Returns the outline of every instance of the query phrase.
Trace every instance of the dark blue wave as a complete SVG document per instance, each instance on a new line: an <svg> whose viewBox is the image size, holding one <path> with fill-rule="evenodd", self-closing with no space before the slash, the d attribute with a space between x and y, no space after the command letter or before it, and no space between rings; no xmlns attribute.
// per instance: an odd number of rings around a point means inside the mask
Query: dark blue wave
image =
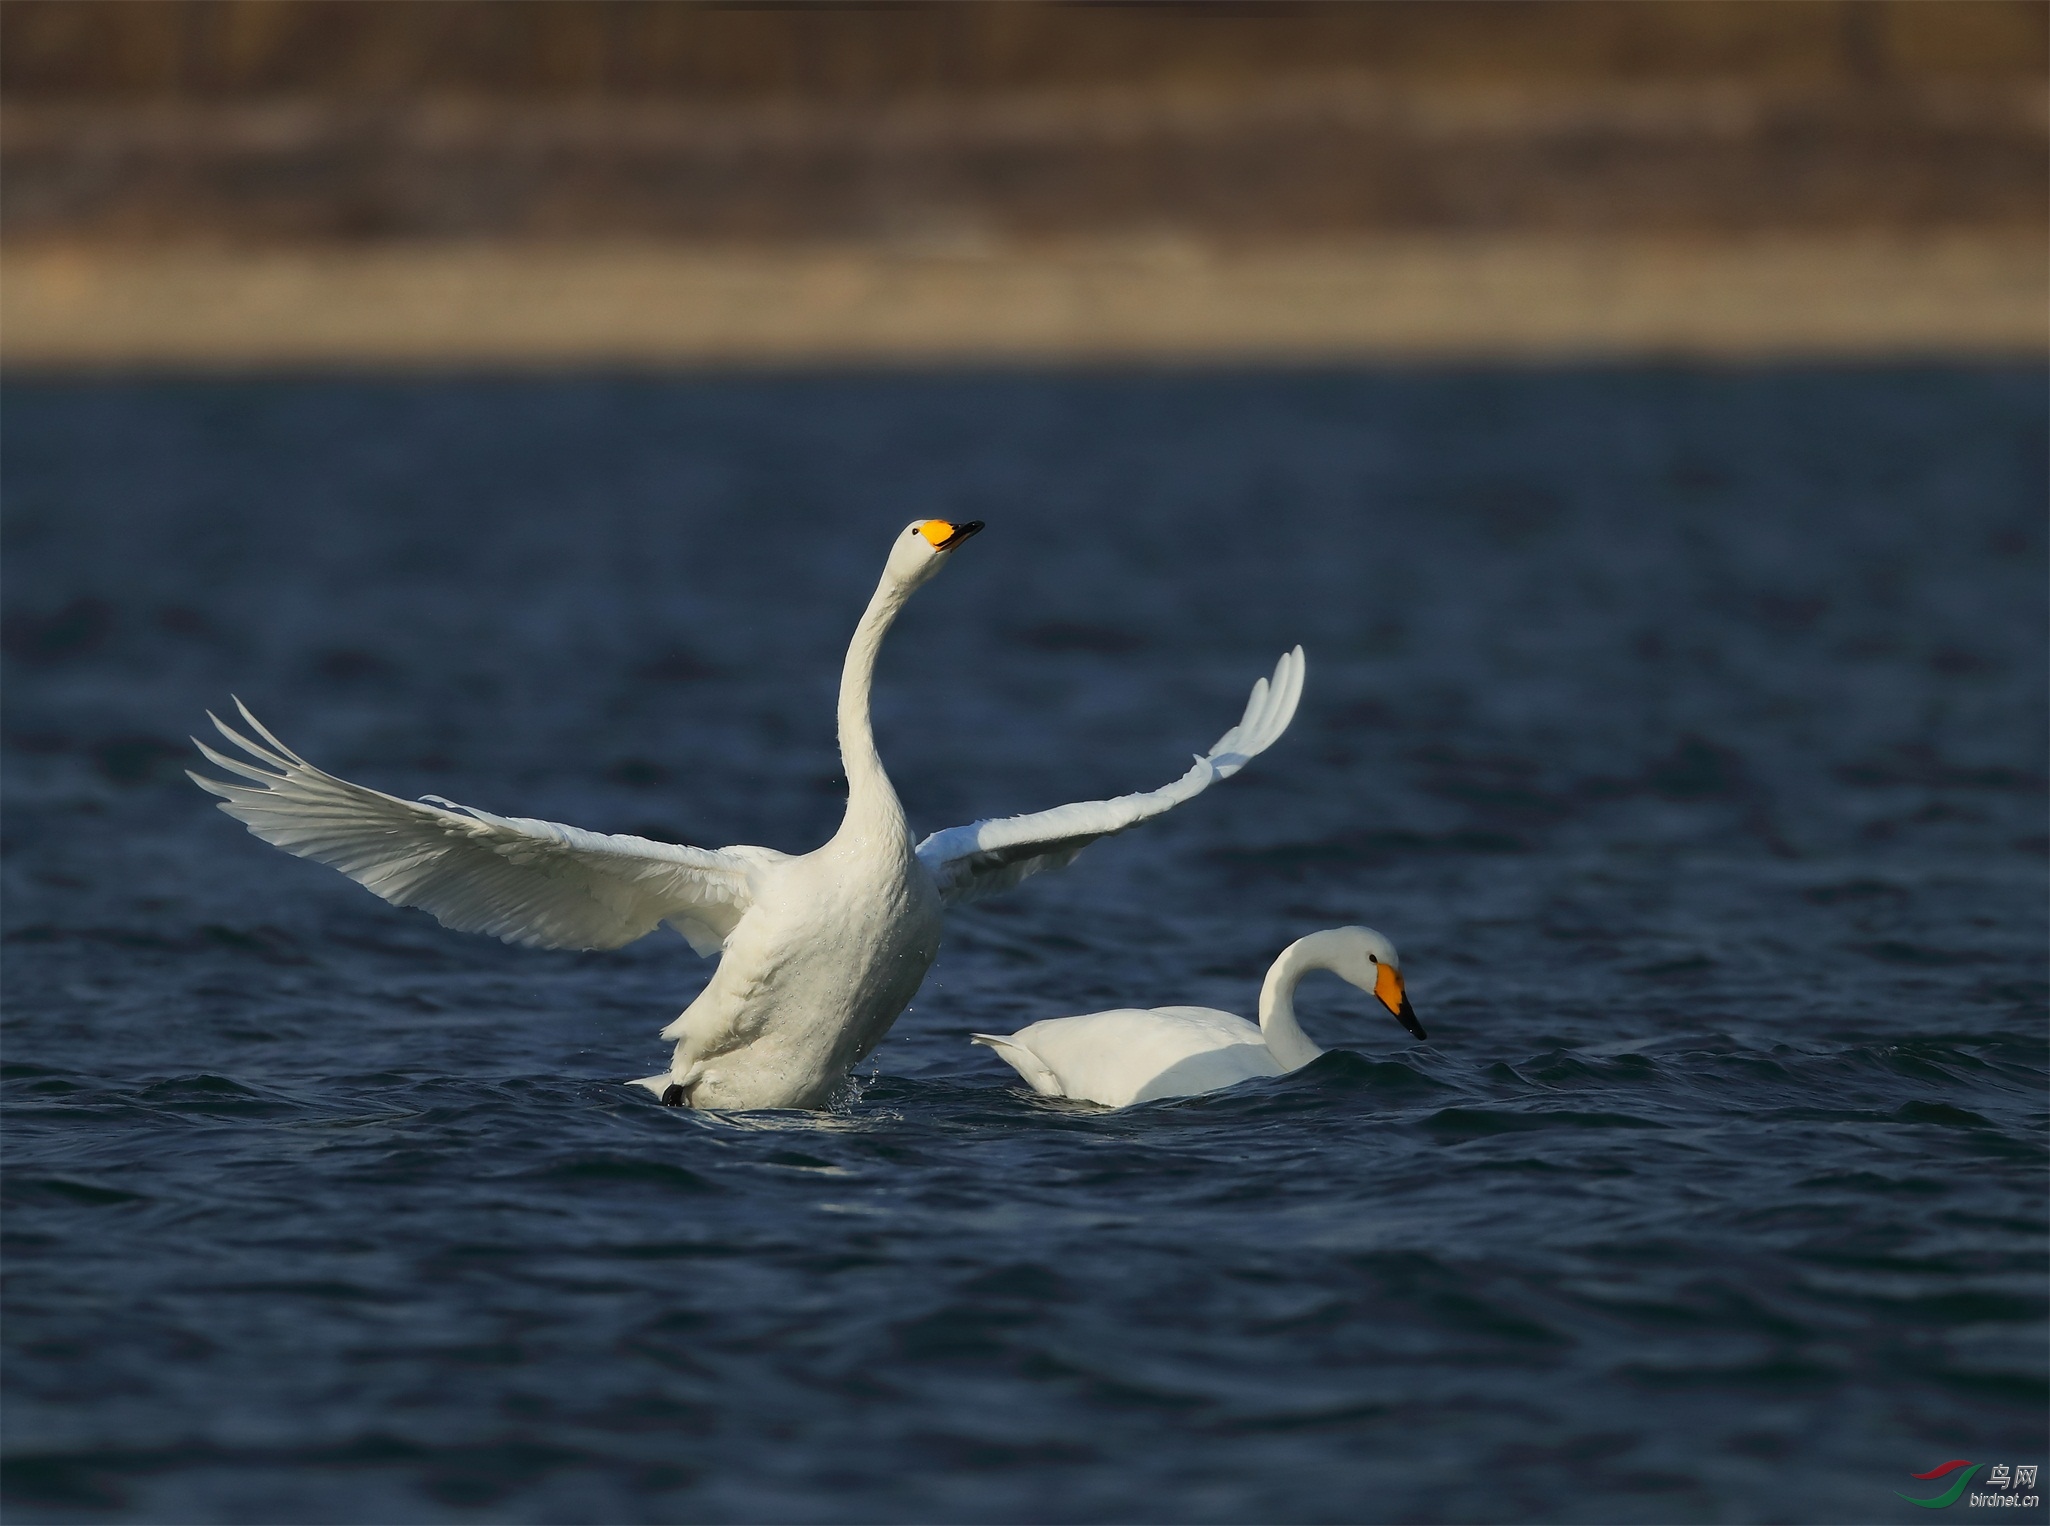
<svg viewBox="0 0 2050 1526"><path fill-rule="evenodd" d="M2044 382L2033 370L1771 371L26 383L5 390L4 1212L0 1480L9 1521L1032 1521L1885 1519L1935 1459L2045 1460ZM525 952L451 934L248 839L180 777L186 733L233 690L313 759L382 788L683 840L809 847L836 819L830 683L887 533L913 515L974 513L991 527L911 608L885 655L877 728L921 826L1153 785L1216 735L1277 651L1305 642L1309 690L1292 735L1238 778L1176 815L959 919L916 1005L827 1114L694 1115L627 1089L706 970L675 940L592 956ZM1134 1001L1248 1007L1272 954L1308 929L1360 921L1398 942L1428 1045L1327 977L1304 987L1306 1022L1333 1051L1296 1075L1112 1114L1032 1096L967 1034Z"/></svg>

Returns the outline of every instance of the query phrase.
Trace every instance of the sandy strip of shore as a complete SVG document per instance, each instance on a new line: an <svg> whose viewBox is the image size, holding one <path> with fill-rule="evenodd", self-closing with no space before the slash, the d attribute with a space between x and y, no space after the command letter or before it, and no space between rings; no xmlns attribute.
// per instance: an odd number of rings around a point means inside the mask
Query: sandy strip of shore
<svg viewBox="0 0 2050 1526"><path fill-rule="evenodd" d="M1018 363L1336 363L1374 360L1632 358L1885 358L1930 355L2042 356L2050 346L2050 249L2041 235L1787 236L1711 241L1426 237L1223 250L1165 240L1033 248L751 247L640 244L433 243L258 249L12 243L0 249L0 363L18 369Z"/></svg>

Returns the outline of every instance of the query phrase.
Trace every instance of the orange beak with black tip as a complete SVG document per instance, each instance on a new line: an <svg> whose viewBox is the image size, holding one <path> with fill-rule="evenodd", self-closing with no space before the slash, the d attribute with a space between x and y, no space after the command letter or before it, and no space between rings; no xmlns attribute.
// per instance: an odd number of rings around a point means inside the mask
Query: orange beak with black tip
<svg viewBox="0 0 2050 1526"><path fill-rule="evenodd" d="M925 521L919 528L919 532L937 550L944 551L953 549L982 530L985 526L983 521L970 521L958 524L939 519Z"/></svg>
<svg viewBox="0 0 2050 1526"><path fill-rule="evenodd" d="M1407 1031L1419 1040L1427 1039L1427 1035L1415 1014L1406 993L1401 973L1390 964L1381 963L1376 974L1375 994Z"/></svg>

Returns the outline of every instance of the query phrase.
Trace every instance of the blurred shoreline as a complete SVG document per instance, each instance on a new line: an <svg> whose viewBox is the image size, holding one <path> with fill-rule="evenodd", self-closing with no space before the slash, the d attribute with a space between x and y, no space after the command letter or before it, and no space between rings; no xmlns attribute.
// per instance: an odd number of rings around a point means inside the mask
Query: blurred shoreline
<svg viewBox="0 0 2050 1526"><path fill-rule="evenodd" d="M432 243L361 248L11 247L0 264L0 354L10 371L189 367L920 364L925 363L1332 363L1381 359L1892 359L2042 355L2050 274L2040 238L1767 235L1744 240L1589 240L1515 236L1394 238L1224 251L1170 241L1100 241L981 252L863 246L679 246L667 243Z"/></svg>
<svg viewBox="0 0 2050 1526"><path fill-rule="evenodd" d="M2043 355L2050 343L2050 8L2024 0L1579 3L1095 7L1059 4L744 9L610 0L526 4L10 0L0 14L0 360L10 369L149 366L1318 361L1419 357Z"/></svg>
<svg viewBox="0 0 2050 1526"><path fill-rule="evenodd" d="M1404 233L1569 232L1586 236L1955 229L2041 234L2050 212L2050 83L2027 79L1825 82L1746 79L1442 82L1323 71L1204 90L1170 86L1050 90L877 101L506 100L441 94L398 98L0 102L0 221L9 239L78 238L119 243L190 239L239 244L596 237L744 241L1012 244L1062 238L1175 236L1226 246Z"/></svg>

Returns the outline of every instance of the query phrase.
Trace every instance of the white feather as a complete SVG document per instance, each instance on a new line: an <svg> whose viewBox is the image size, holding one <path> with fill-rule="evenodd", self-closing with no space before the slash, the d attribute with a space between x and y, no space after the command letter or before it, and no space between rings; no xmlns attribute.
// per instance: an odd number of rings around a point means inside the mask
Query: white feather
<svg viewBox="0 0 2050 1526"><path fill-rule="evenodd" d="M209 762L252 783L241 785L190 775L256 836L300 857L330 865L395 905L423 908L451 929L488 933L511 943L551 948L610 949L638 939L668 920L703 954L715 953L753 900L752 876L787 856L751 846L711 850L593 832L547 821L503 817L449 802L408 801L346 781L308 764L270 733L237 699L241 717L269 746L265 747L208 713L221 735L255 762L245 762L194 739Z"/></svg>
<svg viewBox="0 0 2050 1526"><path fill-rule="evenodd" d="M934 833L917 846L918 857L932 873L946 903L955 904L993 894L1042 871L1067 865L1089 844L1163 813L1231 775L1273 744L1292 722L1301 694L1306 661L1299 645L1281 657L1272 677L1256 680L1242 718L1177 780L1154 791L1095 801L1074 803L1031 814L986 820Z"/></svg>
<svg viewBox="0 0 2050 1526"><path fill-rule="evenodd" d="M913 995L939 949L942 899L984 894L1071 859L1087 843L1164 811L1235 772L1285 730L1300 695L1303 661L1299 647L1254 688L1242 720L1180 779L1161 790L940 832L914 852L904 816L875 748L869 713L875 662L884 636L905 601L978 526L916 521L898 535L844 660L839 702L841 757L849 782L847 812L833 837L813 852L794 857L756 846L698 849L490 813L432 796L411 802L331 776L292 752L236 701L252 737L212 718L233 753L195 744L232 781L191 776L256 836L297 855L333 866L391 903L425 909L447 926L538 947L617 948L669 921L703 954L724 954L712 978L663 1034L675 1043L669 1071L640 1082L668 1101L727 1108L822 1106L854 1063L870 1051Z"/></svg>

